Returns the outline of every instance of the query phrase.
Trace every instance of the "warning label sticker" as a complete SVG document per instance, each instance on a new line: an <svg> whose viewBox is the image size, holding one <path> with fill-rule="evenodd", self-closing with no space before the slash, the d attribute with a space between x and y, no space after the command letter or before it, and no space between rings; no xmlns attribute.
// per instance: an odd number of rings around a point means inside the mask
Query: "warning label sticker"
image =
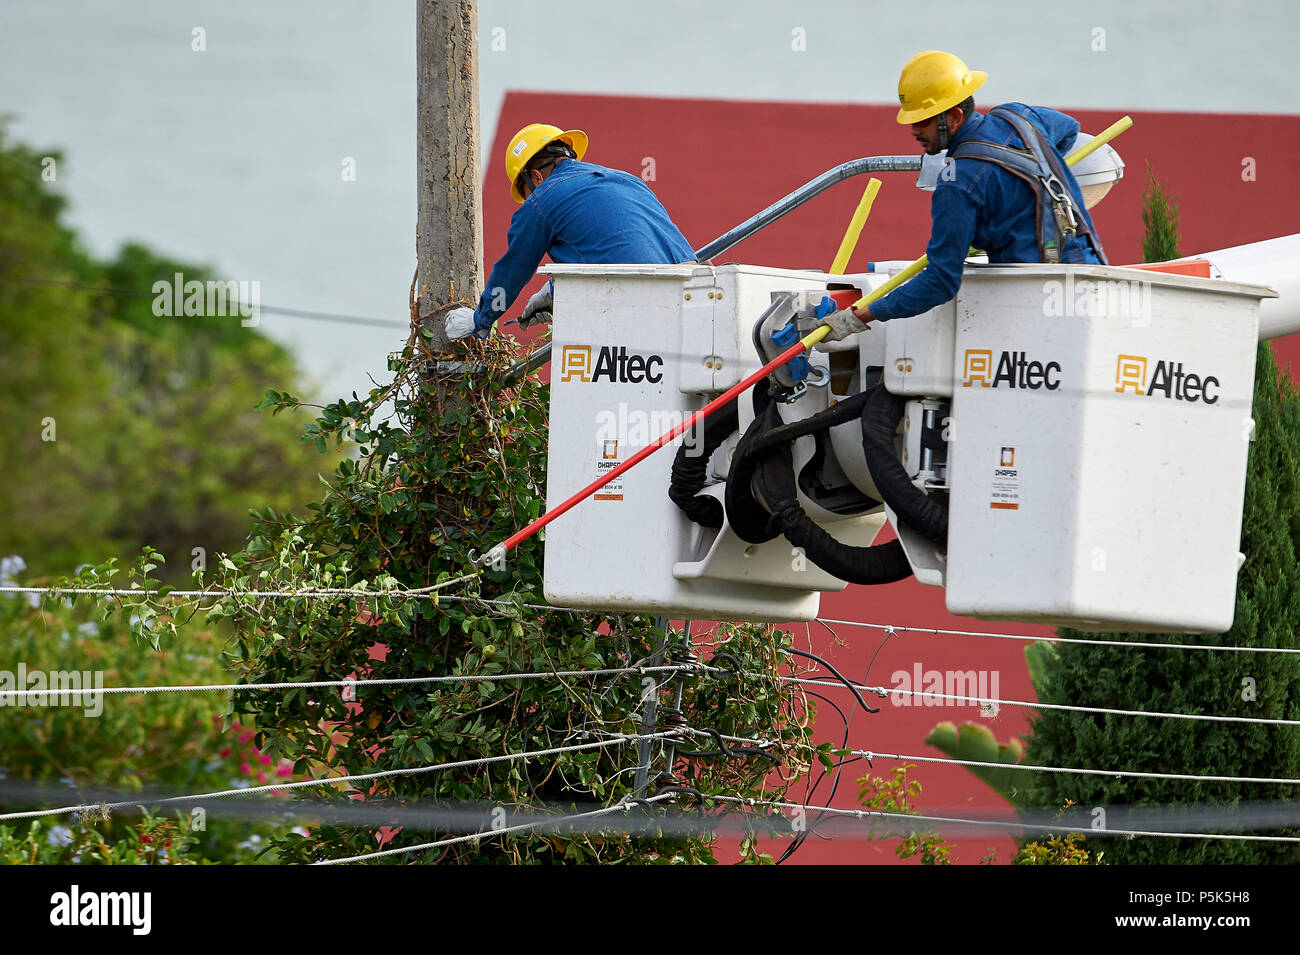
<svg viewBox="0 0 1300 955"><path fill-rule="evenodd" d="M619 451L619 441L615 439L606 439L598 441L596 464L596 479L602 478L623 462ZM597 501L620 501L624 499L623 477L621 475L612 479L594 494L593 499Z"/></svg>
<svg viewBox="0 0 1300 955"><path fill-rule="evenodd" d="M1018 510L1020 501L1020 480L1019 469L1016 464L1016 449L1012 447L1001 447L997 465L993 471L990 505L991 509L1010 510Z"/></svg>

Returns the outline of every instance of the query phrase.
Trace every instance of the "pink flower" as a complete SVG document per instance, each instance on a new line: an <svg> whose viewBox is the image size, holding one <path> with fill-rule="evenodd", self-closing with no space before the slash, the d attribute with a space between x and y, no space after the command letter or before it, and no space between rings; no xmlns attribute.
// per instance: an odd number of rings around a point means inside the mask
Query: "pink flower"
<svg viewBox="0 0 1300 955"><path fill-rule="evenodd" d="M232 751L232 747L222 747L219 751L219 757L223 759L227 758L231 755Z"/></svg>
<svg viewBox="0 0 1300 955"><path fill-rule="evenodd" d="M260 754L258 758L260 763L266 765L270 765L272 761L270 756L266 754Z"/></svg>
<svg viewBox="0 0 1300 955"><path fill-rule="evenodd" d="M239 771L244 774L251 774L251 769L250 765L246 762L240 764Z"/></svg>
<svg viewBox="0 0 1300 955"><path fill-rule="evenodd" d="M268 778L265 772L259 770L257 774L257 781L260 783L266 783Z"/></svg>
<svg viewBox="0 0 1300 955"><path fill-rule="evenodd" d="M277 775L282 776L290 776L292 773L292 766L287 764L279 766L276 771Z"/></svg>
<svg viewBox="0 0 1300 955"><path fill-rule="evenodd" d="M252 733L246 733L241 733L238 737L238 742L243 743L247 743L252 737Z"/></svg>

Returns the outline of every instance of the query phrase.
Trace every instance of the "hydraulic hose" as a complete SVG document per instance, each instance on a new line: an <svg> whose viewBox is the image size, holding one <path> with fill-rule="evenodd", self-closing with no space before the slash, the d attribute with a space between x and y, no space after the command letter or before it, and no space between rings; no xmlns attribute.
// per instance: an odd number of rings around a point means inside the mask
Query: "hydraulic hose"
<svg viewBox="0 0 1300 955"><path fill-rule="evenodd" d="M927 539L941 545L947 544L948 512L945 506L916 487L911 481L897 455L894 444L895 433L904 413L907 399L890 394L881 382L869 389L861 421L864 451L870 475L883 501L892 508L900 521L915 529Z"/></svg>
<svg viewBox="0 0 1300 955"><path fill-rule="evenodd" d="M810 518L799 504L793 470L789 462L788 443L783 460L778 449L772 449L761 460L754 477L758 492L771 508L769 528L781 534L796 547L802 548L804 555L816 565L839 579L860 584L884 584L904 579L913 573L899 540L880 545L860 547L845 544L837 540Z"/></svg>
<svg viewBox="0 0 1300 955"><path fill-rule="evenodd" d="M705 420L701 444L697 448L689 440L679 448L672 465L669 492L670 499L695 523L708 528L721 529L724 518L724 510L721 503L714 497L697 495L707 481L707 471L710 458L738 427L738 408L737 399L725 406L713 417Z"/></svg>

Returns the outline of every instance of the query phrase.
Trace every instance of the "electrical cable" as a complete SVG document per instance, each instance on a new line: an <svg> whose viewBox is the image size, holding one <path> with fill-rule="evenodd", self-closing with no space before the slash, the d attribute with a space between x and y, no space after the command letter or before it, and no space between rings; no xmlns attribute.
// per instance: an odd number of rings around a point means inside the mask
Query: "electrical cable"
<svg viewBox="0 0 1300 955"><path fill-rule="evenodd" d="M1128 716L1138 716L1195 721L1238 723L1254 725L1300 726L1300 720L1275 718L1240 717L1211 714L1193 714L1130 710L1037 702L974 697L875 686L855 685L855 690L860 689L884 697L893 694L971 703L1019 706L1034 709ZM834 688L841 688L842 682L785 676L776 676L778 681ZM747 671L747 675L757 675Z"/></svg>
<svg viewBox="0 0 1300 955"><path fill-rule="evenodd" d="M912 633L930 635L976 637L1025 641L1148 649L1166 649L1258 653L1300 654L1300 648L1260 647L1167 643L1075 638L1043 635L1039 636L1020 635L991 632L966 631L935 628L880 624L827 618L815 618L820 622L883 630L890 633Z"/></svg>
<svg viewBox="0 0 1300 955"><path fill-rule="evenodd" d="M877 713L880 709L869 706L865 701L854 684L845 677L831 664L823 658L813 653L792 648L784 648L781 652L789 653L814 660L826 668L846 687L852 691L859 704L866 712Z"/></svg>
<svg viewBox="0 0 1300 955"><path fill-rule="evenodd" d="M706 794L705 800L736 803L753 807L791 809L804 812L817 811L834 815L851 816L861 819L892 819L939 823L956 826L991 827L1013 831L1032 830L1049 834L1061 832L1084 831L1091 836L1147 836L1154 837L1216 839L1282 843L1300 843L1300 837L1282 836L1259 836L1242 834L1119 829L1115 828L1095 829L1057 824L1038 824L1012 820L986 820L958 817L886 812L875 810L853 810L811 806L781 801L761 801L731 796Z"/></svg>
<svg viewBox="0 0 1300 955"><path fill-rule="evenodd" d="M818 825L825 816L821 814L807 826L804 831L797 833L791 845L784 851L775 864L781 864L789 859L816 829ZM863 757L856 755L848 758L841 756L833 766L834 774L831 791L824 803L828 808L837 793L842 767ZM851 719L855 711L851 711L846 717L840 707L835 707L843 719L844 733L841 749L848 749ZM864 673L864 682L868 677L876 659L892 635L892 631L887 633L869 660ZM824 766L821 774L810 789L804 801L810 803L826 772ZM829 631L834 639L838 641L838 636L830 626L819 620L822 626ZM829 703L829 698L809 691L803 691ZM865 757L870 767L870 757Z"/></svg>
<svg viewBox="0 0 1300 955"><path fill-rule="evenodd" d="M878 758L936 764L947 764L973 767L1068 774L1204 782L1220 782L1261 784L1300 785L1300 778L1262 777L1177 773L1147 771L1113 770L1047 766L1017 763L1007 763L886 753L854 750L856 754L868 759Z"/></svg>
<svg viewBox="0 0 1300 955"><path fill-rule="evenodd" d="M546 671L395 678L365 678L317 681L291 681L275 683L252 683L201 685L66 688L50 689L0 690L0 704L31 696L71 696L154 693L289 690L311 688L359 688L370 686L453 683L498 682L514 680L616 676L657 672L706 671L713 668L697 664L678 664L653 667L645 666L583 670Z"/></svg>
<svg viewBox="0 0 1300 955"><path fill-rule="evenodd" d="M235 299L232 304L236 307L246 304L257 313L276 314L316 321L410 330L410 323L358 316L313 311L257 304L243 303ZM111 295L118 298L157 299L157 293L96 286L69 281L7 277L0 277L0 281L22 285L40 287L58 287ZM223 280L213 280L225 285ZM206 317L206 309L204 315L189 317Z"/></svg>
<svg viewBox="0 0 1300 955"><path fill-rule="evenodd" d="M537 828L543 823L539 821L519 825L479 831L472 834L350 857L319 861L313 865L333 865L370 860L458 844ZM611 806L554 820L550 824L555 824L560 821L590 818L628 810L628 804L622 801ZM672 794L664 793L638 800L643 805L671 798Z"/></svg>
<svg viewBox="0 0 1300 955"><path fill-rule="evenodd" d="M77 813L101 813L128 806L155 805L248 795L301 788L372 780L404 775L414 775L437 771L487 765L501 762L604 748L623 742L660 739L675 736L674 731L645 734L606 734L618 737L601 741L450 762L418 767L283 783L145 800L137 799L108 804L89 804L69 806L52 809L0 814L0 821Z"/></svg>

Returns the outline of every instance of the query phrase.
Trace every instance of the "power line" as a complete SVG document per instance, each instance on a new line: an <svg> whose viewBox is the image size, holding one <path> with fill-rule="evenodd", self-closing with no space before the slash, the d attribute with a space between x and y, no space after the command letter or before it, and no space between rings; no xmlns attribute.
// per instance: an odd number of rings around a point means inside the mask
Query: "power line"
<svg viewBox="0 0 1300 955"><path fill-rule="evenodd" d="M1194 781L1199 782L1221 782L1300 785L1300 778L1235 776L1079 768L1045 766L1019 763L1007 763L890 753L867 750L851 750L849 755L864 757L868 762L877 758L925 763L1070 774ZM761 747L774 745L771 741L733 736L722 736L729 742ZM710 733L690 727L682 727L682 732L709 738Z"/></svg>
<svg viewBox="0 0 1300 955"><path fill-rule="evenodd" d="M131 806L186 802L272 792L301 788L373 780L403 775L414 775L443 770L465 768L521 759L540 757L605 748L625 742L633 742L643 739L662 739L678 735L676 731L645 734L614 734L617 738L601 741L450 762L418 767L283 783L145 800L138 799L106 804L85 804L52 809L0 814L0 821L77 813L100 813Z"/></svg>
<svg viewBox="0 0 1300 955"><path fill-rule="evenodd" d="M705 794L705 800L745 804L752 807L792 809L806 813L813 812L855 817L859 819L882 818L938 823L959 826L992 827L1013 830L1032 830L1049 834L1064 831L1082 831L1078 826L1038 824L1007 820L984 820L968 818L905 813L893 813L874 810L851 810L808 805L779 801L760 801L739 797ZM1087 829L1088 834L1096 836L1149 836L1153 837L1215 839L1286 843L1300 843L1300 837L1278 836L1261 836L1241 834L1119 829L1107 827L1103 829Z"/></svg>
<svg viewBox="0 0 1300 955"><path fill-rule="evenodd" d="M884 697L893 694L970 703L1008 705L1028 708L1099 714L1152 717L1196 721L1224 722L1259 725L1300 726L1300 720L1273 718L1241 717L1210 714L1194 714L1131 710L976 697L883 687L857 685L857 688ZM777 676L779 681L836 688L844 688L843 682L784 676ZM747 676L754 676L753 672L746 672Z"/></svg>
<svg viewBox="0 0 1300 955"><path fill-rule="evenodd" d="M1212 828L1262 831L1300 826L1300 808L1292 801L1191 805L1107 806L1107 819L1122 824L1094 829L1094 816L1076 812L1063 815L1053 810L1025 810L1015 819L967 814L943 809L927 814L834 808L800 803L700 794L706 801L731 802L756 810L791 809L805 813L824 811L843 822L866 822L872 831L887 825L893 835L900 831L895 821L917 820L930 823L924 830L913 827L901 831L941 831L957 834L964 827L1000 828L1007 832L1037 829L1055 833L1073 831L1098 836L1137 835L1233 839L1235 834L1207 831ZM310 804L253 798L222 809L223 818L282 822L295 819L327 825L367 827L395 826L412 831L442 830L467 833L467 840L508 831L500 827L527 814L500 803L428 803L417 801L395 803L385 799ZM790 829L791 817L780 812L761 816L756 812L732 816L715 816L685 809L678 815L631 815L632 804L667 800L680 794L671 791L642 801L626 798L617 806L628 810L616 823L594 826L580 822L597 814L590 812L571 814L573 804L531 805L532 821L510 831L536 830L561 835L616 833L674 838L733 831L753 831L756 820L764 820L774 829ZM122 810L128 814L143 802L138 793L127 793L133 800ZM1259 841L1290 841L1292 837L1264 836ZM413 851L425 846L410 846L399 851ZM7 796L15 787L0 788ZM489 818L495 827L483 828ZM19 796L30 795L25 786Z"/></svg>
<svg viewBox="0 0 1300 955"><path fill-rule="evenodd" d="M375 327L410 329L410 323L367 317L289 308L259 304L254 306L249 303L239 303L252 308L258 313L262 312L322 322L361 325ZM111 295L118 298L155 299L156 293L117 288L93 286L87 284L67 281L8 277L0 277L0 281L16 284L41 287L59 287ZM205 315L198 316L176 316L200 318L209 316ZM223 284L225 280L213 280Z"/></svg>
<svg viewBox="0 0 1300 955"><path fill-rule="evenodd" d="M496 682L533 679L594 677L673 672L733 672L701 664L658 665L582 670L539 671L495 674L475 674L394 678L367 678L313 681L292 681L273 683L115 687L98 687L10 690L0 691L0 703L30 696L79 696L105 694L137 694L183 692L256 691L316 688L358 688L370 686L442 683Z"/></svg>
<svg viewBox="0 0 1300 955"><path fill-rule="evenodd" d="M428 588L383 591L349 588L254 591L230 590L172 590L158 596L192 599L218 598L230 596L307 599L343 596L372 596L396 598L433 597L434 601L469 602L548 612L581 613L618 613L617 609L602 610L529 603L517 604L510 601L455 595L432 594L437 588L477 577L477 573ZM895 635L916 634L971 637L1140 649L1160 649L1254 653L1300 654L1300 648L1232 646L1220 645L1127 641L1024 635L885 624L818 617L815 622L876 629ZM0 586L0 593L49 595L136 596L149 592L140 589L112 588L71 588Z"/></svg>
<svg viewBox="0 0 1300 955"><path fill-rule="evenodd" d="M519 825L479 831L472 834L444 839L417 845L402 847L351 857L320 861L313 865L332 865L363 861L453 845L537 828L544 824L554 826L571 820L588 819L627 810L631 806L625 799L614 805L591 811L558 818L550 817L546 819ZM670 798L672 794L662 794L642 799L640 803L652 803Z"/></svg>
<svg viewBox="0 0 1300 955"><path fill-rule="evenodd" d="M1017 763L1006 763L886 753L854 750L853 754L870 760L878 758L936 764L946 764L976 767L1068 774L1206 782L1221 782L1300 785L1300 778L1257 777L1094 769L1046 766Z"/></svg>
<svg viewBox="0 0 1300 955"><path fill-rule="evenodd" d="M348 596L379 598L431 598L436 602L440 599L465 600L474 598L442 597L438 592L443 588L474 579L481 575L481 570L426 587L391 589L333 588L308 588L296 590L171 590L165 591L134 588L48 587L0 586L0 593L35 594L50 596L76 595L107 596L149 596L187 598L221 598L233 596L309 599Z"/></svg>
<svg viewBox="0 0 1300 955"><path fill-rule="evenodd" d="M897 634L913 633L931 635L977 637L1035 642L1042 642L1149 649L1167 649L1259 653L1300 654L1300 648L1260 647L1147 642L1041 636L1020 635L991 632L967 631L882 624L826 618L815 618L820 622L883 630L888 633Z"/></svg>
<svg viewBox="0 0 1300 955"><path fill-rule="evenodd" d="M784 682L867 691L883 697L893 694L968 703L1008 705L1044 710L1132 716L1142 716L1195 721L1238 723L1252 725L1300 726L1300 720L1130 710L967 696L861 685L848 681L838 682L786 676L776 678ZM266 597L310 598L346 596L388 598L406 597L463 602L479 601L485 604L564 612L593 612L574 608L551 607L547 605L519 604L504 601L437 594L438 589L466 579L460 578L428 587L405 590L315 589L292 591L169 591L165 596L214 598L235 595ZM43 588L2 586L0 593L37 593L53 595L68 594L111 596L116 595L138 596L150 592L138 589ZM829 620L835 623L852 625L852 621ZM746 676L765 676L747 671ZM899 628L890 626L889 631L897 632ZM69 692L86 693L85 689ZM20 691L28 693L52 691ZM875 627L884 625L862 624Z"/></svg>

